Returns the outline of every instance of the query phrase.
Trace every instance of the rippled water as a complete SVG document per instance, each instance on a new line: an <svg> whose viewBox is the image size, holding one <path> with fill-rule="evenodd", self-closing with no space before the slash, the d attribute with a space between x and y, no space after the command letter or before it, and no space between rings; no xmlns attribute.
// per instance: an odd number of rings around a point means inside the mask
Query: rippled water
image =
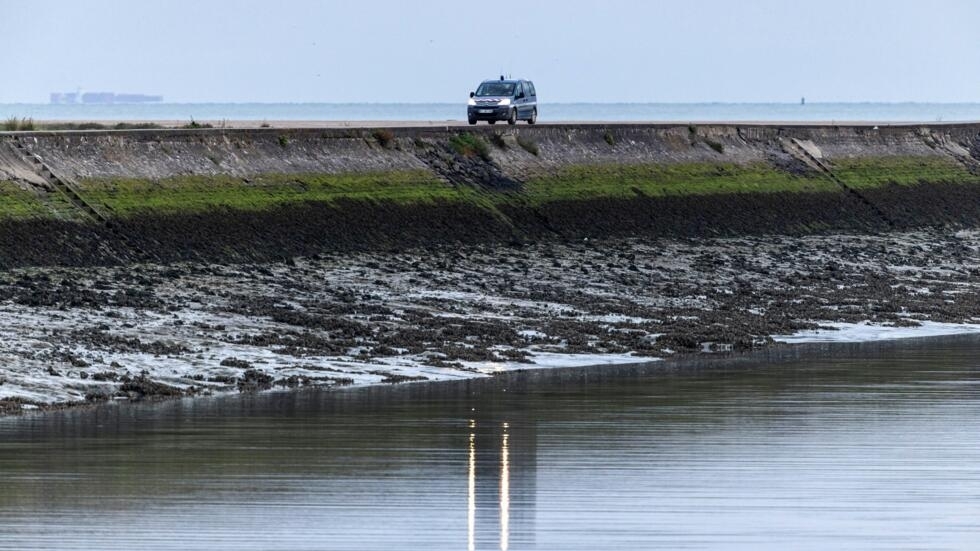
<svg viewBox="0 0 980 551"><path fill-rule="evenodd" d="M0 420L0 549L653 549L972 549L980 538L980 337L960 337L898 344L827 347L792 358L754 358L665 373L662 366L532 374L485 381L322 393L281 394L125 407Z"/></svg>

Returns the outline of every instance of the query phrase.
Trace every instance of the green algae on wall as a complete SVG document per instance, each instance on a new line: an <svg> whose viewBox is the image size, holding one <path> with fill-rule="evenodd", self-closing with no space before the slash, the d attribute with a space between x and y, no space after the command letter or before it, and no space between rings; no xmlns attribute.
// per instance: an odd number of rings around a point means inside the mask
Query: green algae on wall
<svg viewBox="0 0 980 551"><path fill-rule="evenodd" d="M744 193L805 192L839 192L839 186L815 173L811 175L796 175L764 163L746 165L714 163L686 163L682 164L597 165L567 167L554 176L534 178L525 185L524 193L532 203L542 203L554 200L586 200L592 198L630 198L641 194L650 197Z"/></svg>
<svg viewBox="0 0 980 551"><path fill-rule="evenodd" d="M890 156L886 157L869 157L834 159L829 165L834 174L842 181L852 188L860 189L875 188L890 184L907 185L941 183L950 183L961 184L980 183L980 177L969 172L964 165L949 157L931 156Z"/></svg>
<svg viewBox="0 0 980 551"><path fill-rule="evenodd" d="M518 203L541 204L557 201L609 198L654 197L743 193L808 192L840 192L838 184L818 175L795 175L763 163L748 165L711 163L667 164L569 166L550 176L532 178L519 191L497 192L465 186L453 186L424 171L399 171L358 174L266 174L245 179L226 175L208 175L180 176L157 180L133 179L89 179L82 182L83 195L92 203L106 207L118 217L145 212L202 212L217 208L248 211L266 209L290 203L313 202L331 203L341 200L392 202L398 204L429 203L436 201L469 203L493 211L496 205Z"/></svg>
<svg viewBox="0 0 980 551"><path fill-rule="evenodd" d="M44 218L73 219L79 215L72 208L64 197L57 193L45 194L39 194L27 191L11 181L0 181L0 220L24 220Z"/></svg>
<svg viewBox="0 0 980 551"><path fill-rule="evenodd" d="M651 198L743 194L802 193L842 193L841 185L817 171L790 172L765 162L746 164L701 162L665 164L605 164L566 166L548 175L533 176L517 190L499 191L473 186L449 184L424 169L363 173L262 174L245 178L228 175L197 175L175 176L158 180L116 178L83 180L79 187L83 196L99 209L114 216L125 217L141 214L196 213L216 210L256 211L309 202L332 204L348 201L402 204L463 203L497 214L498 205L540 205L571 200ZM855 189L868 189L893 184L980 183L980 178L951 158L919 156L894 156L834 160L827 163L842 182ZM44 215L44 204L24 200L0 206L0 215L13 216Z"/></svg>
<svg viewBox="0 0 980 551"><path fill-rule="evenodd" d="M456 187L439 180L426 171L393 171L361 174L266 174L244 178L225 175L207 175L177 176L159 180L133 179L86 179L80 186L85 197L98 206L103 205L119 217L145 212L164 213L189 213L220 209L249 211L262 210L284 205L307 202L333 203L340 200L383 201L398 203L424 203L442 200L457 200L473 194L472 190Z"/></svg>
<svg viewBox="0 0 980 551"><path fill-rule="evenodd" d="M387 201L399 204L441 201L464 201L490 207L495 204L517 201L540 204L556 201L607 198L656 197L745 193L801 192L840 192L838 185L818 174L796 175L762 163L751 165L690 163L686 164L602 165L566 167L551 176L532 178L516 193L495 193L447 184L424 171L399 171L358 174L266 174L245 178L222 175L177 176L160 180L126 179L84 180L81 187L88 200L120 216L143 212L200 212L218 208L248 211L307 201L330 203L340 200ZM879 164L878 159L846 165L841 180L857 186L882 185L889 182L910 183L921 181L960 181L971 176L961 167L926 158Z"/></svg>
<svg viewBox="0 0 980 551"><path fill-rule="evenodd" d="M628 198L637 196L658 197L744 193L834 193L842 191L838 184L818 172L795 174L764 163L742 165L731 163L682 163L684 164L586 165L563 168L556 175L534 178L526 183L523 194L531 203L538 204L556 200L587 200L593 198ZM850 187L858 189L876 188L891 184L905 185L950 183L963 184L980 183L980 176L973 174L960 163L951 158L932 156L893 156L834 160L830 165L835 175Z"/></svg>

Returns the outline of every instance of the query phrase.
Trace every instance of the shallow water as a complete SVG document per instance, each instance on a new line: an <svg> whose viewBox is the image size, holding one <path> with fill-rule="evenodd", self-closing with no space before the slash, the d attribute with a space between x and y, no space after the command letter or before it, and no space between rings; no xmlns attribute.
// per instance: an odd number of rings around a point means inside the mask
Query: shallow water
<svg viewBox="0 0 980 551"><path fill-rule="evenodd" d="M980 337L967 336L894 344L813 346L773 357L758 357L670 372L659 366L513 375L493 380L319 393L280 394L119 407L0 420L0 549L788 549L971 549L980 536Z"/></svg>

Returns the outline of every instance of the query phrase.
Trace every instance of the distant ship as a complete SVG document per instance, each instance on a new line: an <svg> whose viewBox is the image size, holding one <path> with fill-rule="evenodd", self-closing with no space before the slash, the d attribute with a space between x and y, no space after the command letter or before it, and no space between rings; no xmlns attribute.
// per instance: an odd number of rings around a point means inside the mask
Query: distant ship
<svg viewBox="0 0 980 551"><path fill-rule="evenodd" d="M124 104L147 103L158 103L163 101L163 96L157 95L132 94L126 93L118 94L111 92L81 92L77 91L68 93L52 92L50 95L50 104Z"/></svg>

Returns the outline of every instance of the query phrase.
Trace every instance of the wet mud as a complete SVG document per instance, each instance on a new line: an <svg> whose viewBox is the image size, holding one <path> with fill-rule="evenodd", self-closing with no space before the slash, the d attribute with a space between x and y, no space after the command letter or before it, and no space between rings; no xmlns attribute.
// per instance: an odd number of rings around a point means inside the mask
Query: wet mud
<svg viewBox="0 0 980 551"><path fill-rule="evenodd" d="M980 233L972 231L923 230L875 234L674 238L621 237L564 239L534 243L463 244L295 256L279 261L145 263L109 266L10 269L0 273L0 358L5 367L0 380L0 412L7 413L118 400L126 401L310 386L339 386L464 378L543 366L652 360L777 346L771 338L841 322L868 322L889 326L914 326L925 321L975 322L980 310Z"/></svg>

